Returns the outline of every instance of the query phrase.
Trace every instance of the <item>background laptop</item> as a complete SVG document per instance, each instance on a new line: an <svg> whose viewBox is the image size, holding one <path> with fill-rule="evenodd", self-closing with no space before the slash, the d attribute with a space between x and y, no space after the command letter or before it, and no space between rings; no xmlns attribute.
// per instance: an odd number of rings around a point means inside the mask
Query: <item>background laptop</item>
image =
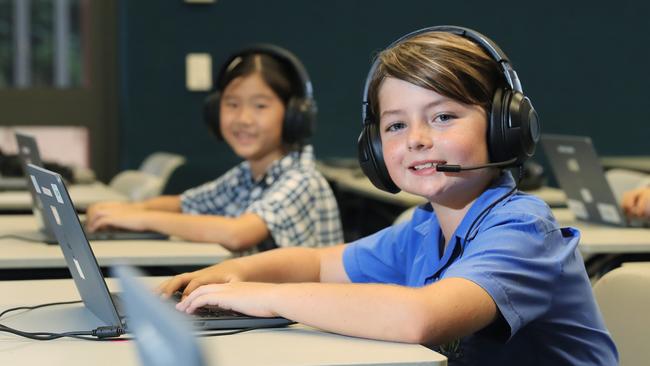
<svg viewBox="0 0 650 366"><path fill-rule="evenodd" d="M561 188L565 192L567 199L567 204L577 219L596 223L619 226L639 226L644 223L638 221L632 222L628 221L621 208L607 180L603 169L594 147L590 138L583 136L577 136L542 134L541 143L556 178Z"/></svg>
<svg viewBox="0 0 650 366"><path fill-rule="evenodd" d="M110 294L95 256L86 237L67 190L60 175L29 163L26 171L36 193L42 204L44 217L50 224L62 250L68 268L74 280L75 284L86 307L107 325L128 328L119 300ZM225 310L209 309L204 308L193 315L192 320L195 326L202 329L235 329L240 328L283 326L293 323L282 317L267 318L261 318L249 316Z"/></svg>
<svg viewBox="0 0 650 366"><path fill-rule="evenodd" d="M32 210L40 227L38 231L34 232L23 232L15 234L15 236L35 241L41 241L50 244L57 244L57 240L47 221L43 219L41 203L37 197L37 193L26 174L25 180L27 181L29 190L32 200ZM121 229L107 229L87 234L88 240L143 240L168 239L167 235L151 231L133 231ZM25 172L28 164L33 164L42 168L43 165L35 138L33 136L17 133L15 134L18 147L18 154L21 160Z"/></svg>
<svg viewBox="0 0 650 366"><path fill-rule="evenodd" d="M134 336L141 365L148 366L202 366L206 364L198 343L184 315L172 308L170 304L153 295L148 287L143 284L138 278L143 274L131 267L119 266L112 269L112 273L120 280L121 296L125 312L128 318L129 330Z"/></svg>

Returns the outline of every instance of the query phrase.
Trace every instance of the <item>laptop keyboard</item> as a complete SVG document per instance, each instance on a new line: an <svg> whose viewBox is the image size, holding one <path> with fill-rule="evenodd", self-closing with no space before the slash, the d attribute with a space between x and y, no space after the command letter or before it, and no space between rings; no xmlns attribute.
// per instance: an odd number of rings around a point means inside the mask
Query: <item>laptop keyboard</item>
<svg viewBox="0 0 650 366"><path fill-rule="evenodd" d="M216 317L249 317L249 316L238 312L226 309L221 308L216 306L207 306L205 307L197 308L194 313L194 316L211 318ZM171 298L175 302L180 302L182 297L182 292L177 291L172 294Z"/></svg>

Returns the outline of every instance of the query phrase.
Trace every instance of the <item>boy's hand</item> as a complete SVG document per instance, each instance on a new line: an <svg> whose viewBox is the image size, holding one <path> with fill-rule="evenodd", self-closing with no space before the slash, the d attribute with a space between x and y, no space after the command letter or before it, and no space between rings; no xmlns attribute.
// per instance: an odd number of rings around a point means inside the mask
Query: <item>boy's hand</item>
<svg viewBox="0 0 650 366"><path fill-rule="evenodd" d="M274 288L280 285L267 283L249 282L231 282L233 283L204 285L191 292L189 295L176 305L177 310L188 313L192 313L198 308L206 306L217 306L224 309L232 310L249 315L261 317L273 317L278 315L272 308L272 297L274 293Z"/></svg>
<svg viewBox="0 0 650 366"><path fill-rule="evenodd" d="M208 267L192 272L184 273L176 276L163 282L157 287L156 291L164 297L170 297L176 291L183 289L183 299L195 290L201 286L209 284L218 284L235 282L239 282L243 281L243 276L239 274L235 266L228 262L219 264Z"/></svg>

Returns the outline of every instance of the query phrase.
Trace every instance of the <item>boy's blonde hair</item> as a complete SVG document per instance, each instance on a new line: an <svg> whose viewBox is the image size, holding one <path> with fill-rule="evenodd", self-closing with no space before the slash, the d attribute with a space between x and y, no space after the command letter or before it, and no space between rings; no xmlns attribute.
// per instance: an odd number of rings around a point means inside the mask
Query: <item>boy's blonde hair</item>
<svg viewBox="0 0 650 366"><path fill-rule="evenodd" d="M507 84L495 60L486 53L479 45L468 39L458 35L446 32L432 31L409 38L379 53L377 57L377 67L371 78L368 91L368 98L374 115L379 116L379 108L378 93L382 83L388 76L405 81L466 104L479 105L484 108L489 116L495 90Z"/></svg>

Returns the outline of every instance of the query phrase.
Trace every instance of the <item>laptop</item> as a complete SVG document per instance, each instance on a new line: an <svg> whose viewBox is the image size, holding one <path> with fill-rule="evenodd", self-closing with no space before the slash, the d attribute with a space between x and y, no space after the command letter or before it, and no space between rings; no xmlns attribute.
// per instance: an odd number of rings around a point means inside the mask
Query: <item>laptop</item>
<svg viewBox="0 0 650 366"><path fill-rule="evenodd" d="M193 366L202 366L206 364L197 340L194 336L191 328L185 318L184 314L178 312L168 303L153 295L148 287L143 284L139 279L143 274L132 267L124 266L112 267L112 274L119 279L121 290L121 298L128 318L129 332L135 336L135 342L141 365L148 366L174 366L178 365Z"/></svg>
<svg viewBox="0 0 650 366"><path fill-rule="evenodd" d="M566 194L568 206L577 219L589 222L624 227L630 226L637 227L646 224L637 220L631 221L624 215L610 185L606 178L604 171L590 137L580 136L542 134L541 143L559 185Z"/></svg>
<svg viewBox="0 0 650 366"><path fill-rule="evenodd" d="M85 305L90 311L107 325L121 327L128 330L128 324L121 307L119 298L110 294L95 256L87 239L65 185L60 175L29 163L26 172L39 199L42 203L44 217L50 224L61 248L68 268ZM202 309L193 314L192 321L195 327L202 329L238 329L242 328L286 326L293 322L281 317L264 318L249 316L231 311L211 307Z"/></svg>
<svg viewBox="0 0 650 366"><path fill-rule="evenodd" d="M37 197L37 193L27 177L23 178L27 182L32 201L32 209L37 222L40 227L38 231L16 233L15 236L29 240L44 242L48 244L57 244L57 240L47 221L43 220L41 203ZM167 235L161 233L150 231L133 231L122 229L106 229L87 234L87 238L92 241L97 240L159 240L168 239ZM27 164L33 164L41 167L43 166L36 140L33 136L17 133L15 134L18 147L18 153L25 172Z"/></svg>

